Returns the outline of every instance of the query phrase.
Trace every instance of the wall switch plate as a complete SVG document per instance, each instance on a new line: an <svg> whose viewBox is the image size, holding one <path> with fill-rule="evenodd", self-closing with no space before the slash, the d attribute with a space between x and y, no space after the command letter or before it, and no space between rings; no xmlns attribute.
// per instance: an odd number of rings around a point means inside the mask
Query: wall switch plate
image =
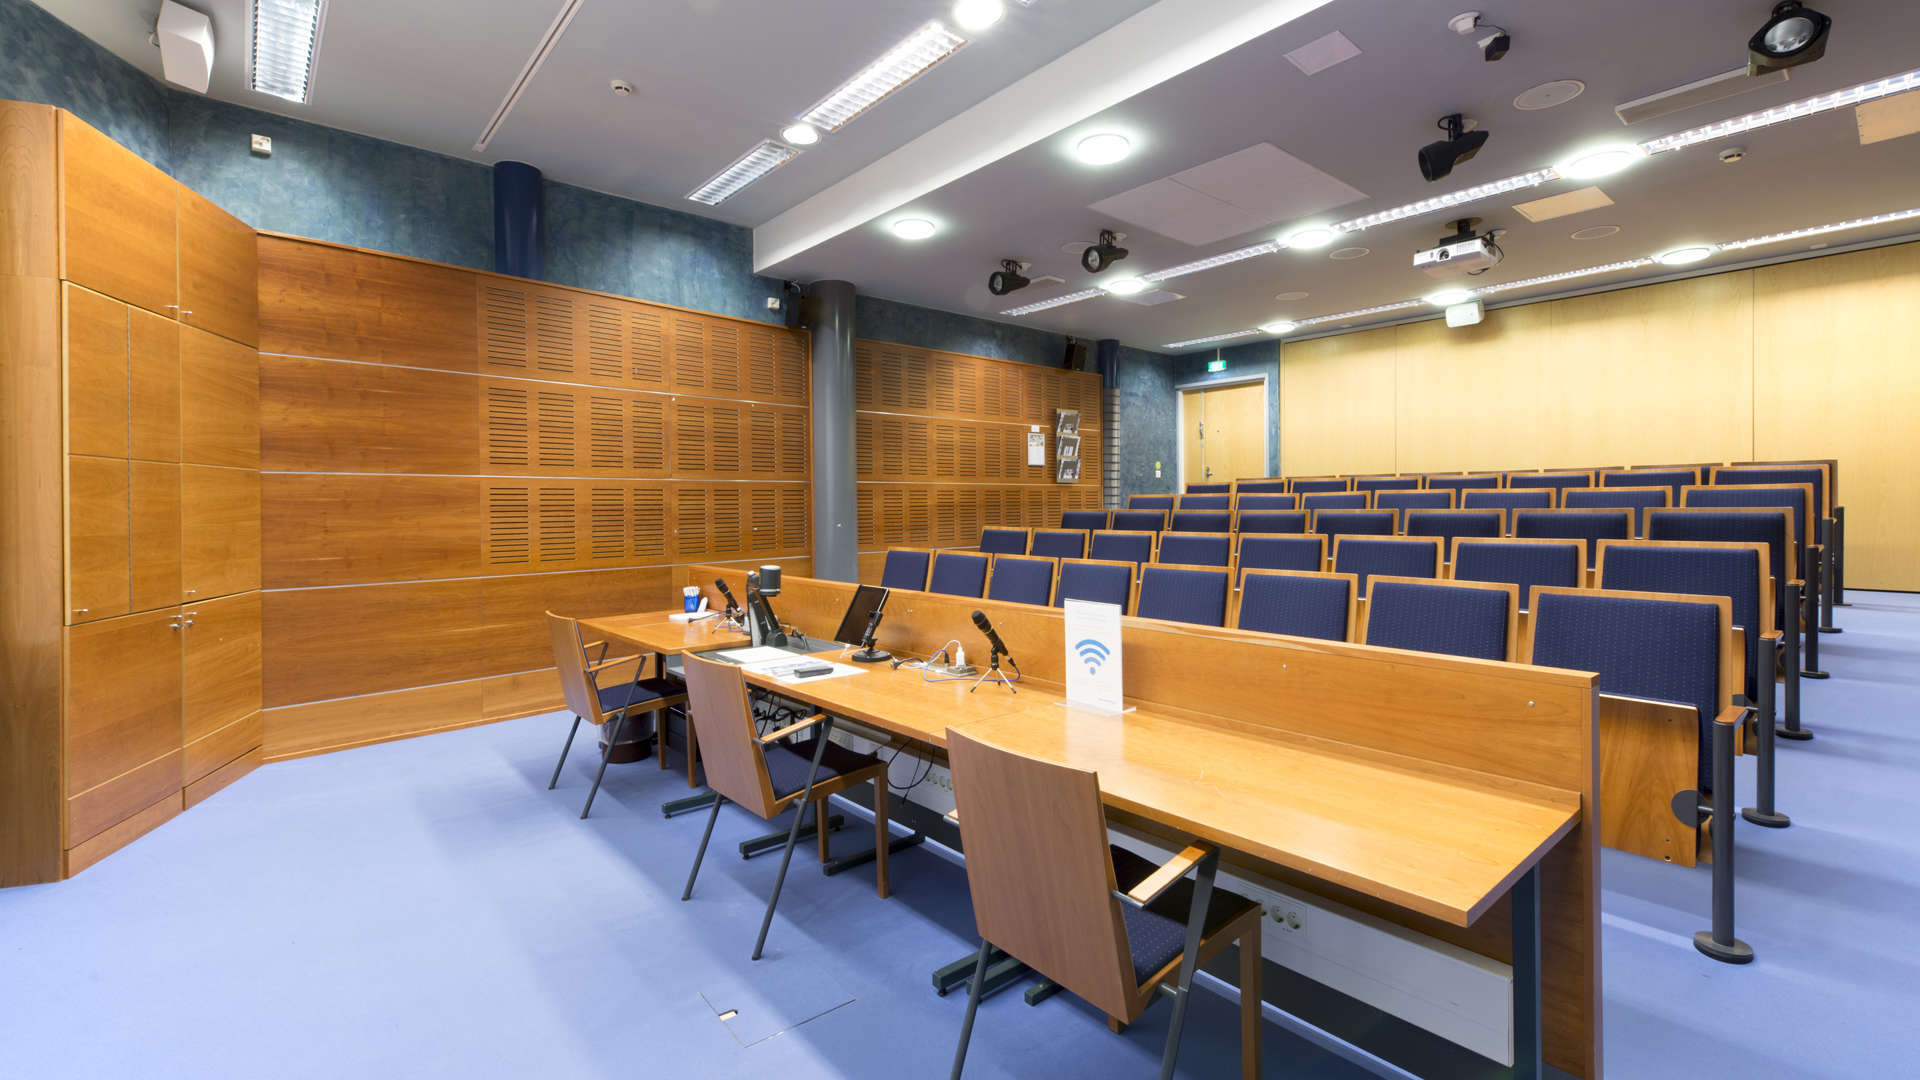
<svg viewBox="0 0 1920 1080"><path fill-rule="evenodd" d="M256 133L250 136L250 150L254 155L270 157L272 153L272 141L270 137Z"/></svg>
<svg viewBox="0 0 1920 1080"><path fill-rule="evenodd" d="M766 309L770 311L778 311L782 309L783 301L778 297L770 297L766 297Z"/></svg>

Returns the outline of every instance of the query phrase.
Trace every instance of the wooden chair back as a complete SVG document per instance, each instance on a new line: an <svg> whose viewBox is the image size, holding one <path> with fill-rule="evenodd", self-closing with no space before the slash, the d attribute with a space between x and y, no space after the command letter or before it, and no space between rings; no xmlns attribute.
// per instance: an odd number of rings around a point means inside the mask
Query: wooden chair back
<svg viewBox="0 0 1920 1080"><path fill-rule="evenodd" d="M766 819L778 812L763 752L754 728L744 674L739 667L687 653L684 660L689 706L698 731L700 757L708 787L722 796Z"/></svg>
<svg viewBox="0 0 1920 1080"><path fill-rule="evenodd" d="M577 620L546 611L559 678L568 710L595 725L602 725L606 719L601 710L598 691L588 670L584 645Z"/></svg>
<svg viewBox="0 0 1920 1080"><path fill-rule="evenodd" d="M1116 887L1096 773L1028 758L967 736L962 729L949 729L947 737L954 793L967 855L966 869L979 935L1113 1017L1132 1018L1137 990L1122 914L1113 893Z"/></svg>

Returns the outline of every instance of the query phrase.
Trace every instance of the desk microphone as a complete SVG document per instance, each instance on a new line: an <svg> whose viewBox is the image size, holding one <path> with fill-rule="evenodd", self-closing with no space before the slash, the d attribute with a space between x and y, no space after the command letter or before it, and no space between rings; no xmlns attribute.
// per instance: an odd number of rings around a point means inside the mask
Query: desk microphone
<svg viewBox="0 0 1920 1080"><path fill-rule="evenodd" d="M730 616L740 610L737 602L724 579L716 579L714 584L727 602L726 614Z"/></svg>
<svg viewBox="0 0 1920 1080"><path fill-rule="evenodd" d="M852 654L850 658L859 663L876 663L891 659L891 653L875 649L875 637L878 626L883 618L883 610L877 607L870 615L869 622L862 637L862 649Z"/></svg>
<svg viewBox="0 0 1920 1080"><path fill-rule="evenodd" d="M983 612L977 609L972 612L972 620L978 629L984 634L994 652L1007 656L1011 661L1011 654Z"/></svg>
<svg viewBox="0 0 1920 1080"><path fill-rule="evenodd" d="M988 640L990 647L990 670L985 674L969 689L969 693L976 691L981 683L991 678L999 681L1013 692L1013 685L1000 670L1000 657L1005 654L1009 663L1013 663L1011 654L983 612L977 609L972 612L972 621ZM1018 668L1016 663L1013 667L1018 674Z"/></svg>

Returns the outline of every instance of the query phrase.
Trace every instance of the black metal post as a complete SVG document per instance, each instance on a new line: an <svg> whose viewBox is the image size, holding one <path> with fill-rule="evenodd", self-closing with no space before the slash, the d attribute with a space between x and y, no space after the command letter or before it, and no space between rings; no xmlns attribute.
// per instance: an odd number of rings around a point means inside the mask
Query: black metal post
<svg viewBox="0 0 1920 1080"><path fill-rule="evenodd" d="M721 807L725 800L716 794L712 800L712 809L694 860L682 897L683 902L690 900L691 893Z"/></svg>
<svg viewBox="0 0 1920 1080"><path fill-rule="evenodd" d="M1835 605L1843 607L1851 606L1845 598L1844 570L1845 566L1845 522L1844 507L1835 506L1833 510L1833 523L1831 532L1835 558Z"/></svg>
<svg viewBox="0 0 1920 1080"><path fill-rule="evenodd" d="M811 789L816 779L833 724L832 717L823 720L817 734L817 740L806 783L796 802L798 810L791 828L782 860L751 958L756 961L760 959L776 905L786 876L811 794ZM817 809L816 818L821 813Z"/></svg>
<svg viewBox="0 0 1920 1080"><path fill-rule="evenodd" d="M581 722L581 717L575 715L569 733L549 784L549 790L553 790L556 786L563 766Z"/></svg>
<svg viewBox="0 0 1920 1080"><path fill-rule="evenodd" d="M1774 713L1776 689L1771 675L1780 650L1780 643L1763 638L1760 643L1759 666L1762 676L1758 681L1759 700L1755 703L1756 723L1756 806L1742 809L1742 815L1748 822L1758 826L1773 828L1785 828L1791 824L1789 817L1775 809L1775 744L1776 728Z"/></svg>
<svg viewBox="0 0 1920 1080"><path fill-rule="evenodd" d="M1513 1050L1513 1077L1535 1080L1543 1075L1543 1032L1540 907L1540 890L1537 866L1529 869L1511 890Z"/></svg>
<svg viewBox="0 0 1920 1080"><path fill-rule="evenodd" d="M1837 634L1843 631L1833 624L1833 608L1835 600L1837 554L1830 542L1822 548L1821 573L1821 595L1819 633Z"/></svg>
<svg viewBox="0 0 1920 1080"><path fill-rule="evenodd" d="M1694 934L1695 949L1712 959L1731 964L1745 964L1753 959L1753 948L1735 937L1734 860L1734 830L1737 817L1733 812L1734 795L1733 738L1736 725L1715 720L1713 726L1712 772L1714 783L1711 807L1712 850L1713 854L1711 905L1712 911L1712 929Z"/></svg>
<svg viewBox="0 0 1920 1080"><path fill-rule="evenodd" d="M1800 687L1801 667L1800 663L1801 633L1799 623L1801 604L1800 586L1788 583L1785 608L1787 615L1786 624L1783 628L1786 652L1782 665L1785 680L1786 698L1784 710L1786 724L1776 730L1778 737L1796 741L1806 741L1814 735L1801 726L1800 703Z"/></svg>
<svg viewBox="0 0 1920 1080"><path fill-rule="evenodd" d="M616 718L592 786L580 816L583 820L587 818L594 800L601 785L608 762L621 734L626 717L624 708Z"/></svg>
<svg viewBox="0 0 1920 1080"><path fill-rule="evenodd" d="M1802 672L1803 677L1811 679L1827 679L1829 674L1820 668L1819 653L1818 613L1820 602L1821 576L1820 566L1824 561L1824 549L1817 554L1812 551L1807 552L1806 585L1802 595L1802 610L1799 615L1804 631L1804 642L1803 646L1805 666Z"/></svg>
<svg viewBox="0 0 1920 1080"><path fill-rule="evenodd" d="M950 1074L950 1080L960 1080L978 1005L982 995L984 976L992 946L983 938L974 965L968 1002L954 1061Z"/></svg>
<svg viewBox="0 0 1920 1080"><path fill-rule="evenodd" d="M661 809L664 816L669 818L678 814L708 807L718 798L714 793L708 791L662 803Z"/></svg>
<svg viewBox="0 0 1920 1080"><path fill-rule="evenodd" d="M1192 993L1191 983L1197 967L1199 949L1219 860L1219 853L1216 848L1203 857L1197 865L1197 872L1185 937L1178 983L1174 990L1173 1011L1160 1073L1161 1080L1172 1080L1187 1007Z"/></svg>

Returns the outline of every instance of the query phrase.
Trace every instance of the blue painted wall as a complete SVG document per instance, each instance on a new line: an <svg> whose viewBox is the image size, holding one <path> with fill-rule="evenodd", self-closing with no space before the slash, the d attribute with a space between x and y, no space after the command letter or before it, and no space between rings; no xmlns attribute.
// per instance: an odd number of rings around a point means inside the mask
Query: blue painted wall
<svg viewBox="0 0 1920 1080"><path fill-rule="evenodd" d="M1178 483L1178 387L1233 381L1255 375L1266 375L1268 390L1268 475L1279 475L1278 431L1279 343L1258 341L1216 350L1170 356L1130 349L1123 350L1120 381L1122 400L1121 480L1124 494L1176 492ZM1217 358L1226 362L1225 372L1207 373L1207 364ZM1154 477L1154 461L1162 462L1162 476Z"/></svg>
<svg viewBox="0 0 1920 1080"><path fill-rule="evenodd" d="M994 322L968 316L909 305L863 294L856 299L856 331L860 337L922 347L1055 367L1061 365L1067 340L1065 336L1023 326ZM1090 360L1093 343L1087 342Z"/></svg>
<svg viewBox="0 0 1920 1080"><path fill-rule="evenodd" d="M169 91L28 0L0 0L0 98L63 107L160 167L170 170Z"/></svg>

